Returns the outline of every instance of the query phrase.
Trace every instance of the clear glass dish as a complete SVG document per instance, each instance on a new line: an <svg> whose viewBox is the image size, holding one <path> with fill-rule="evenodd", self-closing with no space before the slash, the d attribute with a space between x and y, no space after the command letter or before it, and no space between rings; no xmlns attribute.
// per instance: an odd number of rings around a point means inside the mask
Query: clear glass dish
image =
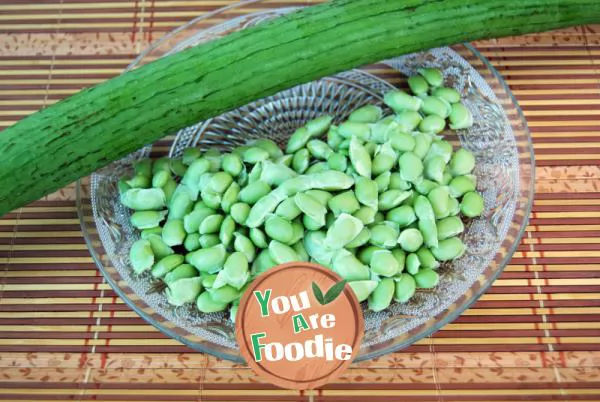
<svg viewBox="0 0 600 402"><path fill-rule="evenodd" d="M470 45L463 44L399 57L381 62L362 70L352 70L290 89L182 130L105 167L92 175L88 183L77 182L78 211L84 236L96 264L117 294L142 317L164 333L195 349L221 358L242 362L235 340L234 327L225 314L199 314L192 306L174 307L168 305L159 285L148 277L135 278L129 266L128 255L129 247L140 235L128 224L129 211L119 204L116 183L119 177L130 171L133 160L149 155L179 155L188 146L226 150L251 138L268 137L282 144L295 128L323 113L334 114L337 120L343 119L354 109L368 103L381 104L382 94L395 86L405 87L404 78L423 66L438 67L444 72L445 84L461 91L466 105L474 113L474 127L446 136L475 153L477 160L478 189L484 196L486 209L482 218L470 221L462 237L468 249L463 257L440 268L441 280L435 289L419 291L408 304L394 304L385 311L377 313L365 311L365 334L358 361L375 357L401 349L432 333L455 318L477 300L498 276L509 261L525 229L533 198L534 162L531 139L523 114L506 84L485 58ZM266 1L246 1L216 11L196 19L168 34L140 55L128 68L133 68L163 56L290 12L292 8L271 8ZM207 18L226 21L212 27L207 25Z"/></svg>

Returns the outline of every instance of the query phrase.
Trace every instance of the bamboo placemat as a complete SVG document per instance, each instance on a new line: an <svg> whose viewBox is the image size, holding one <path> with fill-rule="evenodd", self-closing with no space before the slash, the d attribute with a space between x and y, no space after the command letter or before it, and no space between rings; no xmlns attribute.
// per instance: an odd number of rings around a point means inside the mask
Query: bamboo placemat
<svg viewBox="0 0 600 402"><path fill-rule="evenodd" d="M160 334L122 303L100 276L87 250L78 223L72 185L0 219L0 400L81 400L124 401L155 400L250 401L435 401L600 400L600 42L600 26L590 26L474 44L506 78L524 111L534 140L537 165L536 198L528 229L509 267L478 303L442 330L403 351L353 366L343 378L321 390L305 393L277 389L264 383L246 368L194 352ZM227 0L166 1L162 0L43 0L32 4L23 0L6 0L0 3L0 129L84 87L118 74L149 43L193 17L232 3ZM271 5L288 6L298 3L281 0ZM260 6L245 7L244 12L255 12Z"/></svg>

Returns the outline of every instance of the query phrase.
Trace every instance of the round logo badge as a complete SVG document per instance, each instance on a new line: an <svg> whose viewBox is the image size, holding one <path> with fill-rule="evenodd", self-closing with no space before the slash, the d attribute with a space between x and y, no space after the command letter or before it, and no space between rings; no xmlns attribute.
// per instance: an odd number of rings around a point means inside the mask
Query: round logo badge
<svg viewBox="0 0 600 402"><path fill-rule="evenodd" d="M302 262L292 262L275 267L257 277L246 291L240 302L236 318L236 336L241 352L248 364L256 373L279 387L291 389L312 389L325 384L341 374L358 354L364 330L363 314L357 299L350 287L334 272L317 264Z"/></svg>

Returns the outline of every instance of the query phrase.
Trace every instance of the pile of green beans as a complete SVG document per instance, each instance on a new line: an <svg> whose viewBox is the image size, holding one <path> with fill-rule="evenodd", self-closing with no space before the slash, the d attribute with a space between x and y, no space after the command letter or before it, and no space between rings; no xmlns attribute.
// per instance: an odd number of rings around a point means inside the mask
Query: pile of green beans
<svg viewBox="0 0 600 402"><path fill-rule="evenodd" d="M332 125L332 116L320 116L291 134L284 152L270 139L255 139L225 155L214 149L203 152L195 148L185 149L182 158L143 159L135 165L135 175L119 182L122 204L134 210L130 221L141 233L141 238L132 245L130 253L131 266L138 275L146 272L165 283L168 302L176 306L194 302L199 311L207 313L230 309L230 317L234 319L240 297L253 278L279 264L295 261L311 261L330 268L347 281L361 302L367 300L370 310L382 311L393 301L406 303L419 288L434 288L440 279L436 270L442 262L461 257L466 248L458 236L464 231L463 219L479 216L484 208L484 200L476 190L475 157L465 149L455 150L440 134L448 124L451 129L464 129L472 125L473 119L456 90L442 86L443 77L439 70L424 68L407 82L414 95L398 90L387 93L383 101L394 113L385 117L380 106L368 105L357 109L340 125Z"/></svg>

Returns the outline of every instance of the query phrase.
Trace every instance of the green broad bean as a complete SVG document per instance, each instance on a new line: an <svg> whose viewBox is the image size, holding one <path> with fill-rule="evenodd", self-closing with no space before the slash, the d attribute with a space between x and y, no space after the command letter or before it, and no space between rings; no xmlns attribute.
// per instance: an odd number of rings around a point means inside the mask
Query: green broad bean
<svg viewBox="0 0 600 402"><path fill-rule="evenodd" d="M292 247L291 247L276 240L271 240L268 247L269 253L273 261L279 264L296 261L298 260L298 256Z"/></svg>
<svg viewBox="0 0 600 402"><path fill-rule="evenodd" d="M414 182L414 185L416 192L422 195L428 195L431 191L437 187L438 187L438 184L433 181L426 179L419 178Z"/></svg>
<svg viewBox="0 0 600 402"><path fill-rule="evenodd" d="M146 189L150 187L152 183L151 176L147 176L140 174L136 174L130 179L125 182L130 188L139 188Z"/></svg>
<svg viewBox="0 0 600 402"><path fill-rule="evenodd" d="M439 279L439 274L435 270L426 268L422 269L414 275L414 279L418 288L427 288L425 289L433 288L438 285Z"/></svg>
<svg viewBox="0 0 600 402"><path fill-rule="evenodd" d="M318 162L311 165L310 165L308 169L306 169L305 174L310 174L322 172L329 170L328 164L325 162Z"/></svg>
<svg viewBox="0 0 600 402"><path fill-rule="evenodd" d="M376 123L382 116L382 110L380 107L373 105L366 105L355 110L349 115L348 120L352 122L367 123Z"/></svg>
<svg viewBox="0 0 600 402"><path fill-rule="evenodd" d="M240 156L235 154L227 154L222 157L222 169L233 177L238 177L242 171L243 167L243 162Z"/></svg>
<svg viewBox="0 0 600 402"><path fill-rule="evenodd" d="M348 189L355 183L354 179L350 176L344 173L331 170L312 174L307 176L310 178L309 187L301 192L311 189L331 191L336 191Z"/></svg>
<svg viewBox="0 0 600 402"><path fill-rule="evenodd" d="M322 231L313 231L309 230L305 235L303 241L304 247L309 256L322 265L327 266L331 264L333 258L337 251L338 250L330 250L325 247L325 243L326 233Z"/></svg>
<svg viewBox="0 0 600 402"><path fill-rule="evenodd" d="M226 213L230 213L231 208L233 204L235 204L238 200L241 189L237 182L232 182L225 192L221 198L221 209Z"/></svg>
<svg viewBox="0 0 600 402"><path fill-rule="evenodd" d="M326 224L325 215L323 219L318 221L314 219L307 215L303 215L302 218L302 222L306 229L312 231L316 231L326 226Z"/></svg>
<svg viewBox="0 0 600 402"><path fill-rule="evenodd" d="M430 248L438 246L437 231L435 220L435 215L431 204L427 197L420 195L415 198L413 207L418 219L418 226L424 239L425 244Z"/></svg>
<svg viewBox="0 0 600 402"><path fill-rule="evenodd" d="M409 253L406 258L406 270L408 274L414 275L419 271L420 267L421 264L417 254L413 253Z"/></svg>
<svg viewBox="0 0 600 402"><path fill-rule="evenodd" d="M446 166L446 162L442 156L433 156L425 161L424 168L424 176L428 179L432 180L440 184L443 180L444 170Z"/></svg>
<svg viewBox="0 0 600 402"><path fill-rule="evenodd" d="M382 311L389 307L395 292L395 281L391 278L384 278L378 282L377 286L372 293L368 296L368 308L373 311L376 312Z"/></svg>
<svg viewBox="0 0 600 402"><path fill-rule="evenodd" d="M157 173L158 171L163 170L169 171L170 170L169 165L169 158L167 157L162 157L155 160L154 161L151 166L151 173L152 175ZM141 171L136 171L136 173L144 174L145 175L150 176L147 171L147 167L143 167ZM151 159L146 159L149 160Z"/></svg>
<svg viewBox="0 0 600 402"><path fill-rule="evenodd" d="M246 236L238 232L234 232L234 250L245 254L248 262L254 261L256 254L256 249L254 245L250 239Z"/></svg>
<svg viewBox="0 0 600 402"><path fill-rule="evenodd" d="M255 277L261 274L271 268L278 264L271 258L268 248L264 248L258 255L252 264L251 271L251 277Z"/></svg>
<svg viewBox="0 0 600 402"><path fill-rule="evenodd" d="M413 93L417 96L421 97L427 94L428 90L429 90L429 86L426 80L421 76L413 76L408 79L408 83L409 87Z"/></svg>
<svg viewBox="0 0 600 402"><path fill-rule="evenodd" d="M215 301L211 296L211 294L207 291L201 293L198 297L196 301L196 307L200 312L205 313L211 313L223 311L228 307L228 303L224 303Z"/></svg>
<svg viewBox="0 0 600 402"><path fill-rule="evenodd" d="M252 169L248 175L248 183L246 184L251 184L261 180L262 170L263 166L263 162L257 162L252 168Z"/></svg>
<svg viewBox="0 0 600 402"><path fill-rule="evenodd" d="M201 157L201 153L200 149L192 147L184 149L184 150L182 154L182 162L187 166L191 165L193 162Z"/></svg>
<svg viewBox="0 0 600 402"><path fill-rule="evenodd" d="M331 263L332 270L342 277L344 279L348 281L368 280L370 276L369 268L361 263L351 252L345 249L340 249L334 256Z"/></svg>
<svg viewBox="0 0 600 402"><path fill-rule="evenodd" d="M188 278L197 277L199 273L192 265L184 263L180 265L173 270L167 273L163 279L163 280L167 285L180 279Z"/></svg>
<svg viewBox="0 0 600 402"><path fill-rule="evenodd" d="M436 260L434 255L429 249L425 247L421 247L416 253L420 263L421 267L429 269L437 269L441 264Z"/></svg>
<svg viewBox="0 0 600 402"><path fill-rule="evenodd" d="M244 224L250 228L259 226L263 224L268 214L274 212L279 203L286 198L279 195L276 191L275 191L261 198L257 203L253 205L249 212L246 220Z"/></svg>
<svg viewBox="0 0 600 402"><path fill-rule="evenodd" d="M308 141L306 147L309 151L309 152L313 157L318 159L325 160L333 153L333 150L323 141L316 139Z"/></svg>
<svg viewBox="0 0 600 402"><path fill-rule="evenodd" d="M467 174L471 173L475 166L475 158L473 154L469 151L463 148L461 148L454 153L451 158L449 165L451 173L455 176L467 175Z"/></svg>
<svg viewBox="0 0 600 402"><path fill-rule="evenodd" d="M460 203L460 211L466 216L472 218L476 217L481 215L484 209L484 199L479 193L475 192L467 192L463 197Z"/></svg>
<svg viewBox="0 0 600 402"><path fill-rule="evenodd" d="M349 153L350 160L353 167L359 175L363 176L367 178L371 178L372 162L369 153L363 144L361 144L357 137L352 137L350 144Z"/></svg>
<svg viewBox="0 0 600 402"><path fill-rule="evenodd" d="M189 189L186 186L180 185L175 192L169 205L169 209L168 216L169 219L183 219L184 216L191 212L194 204L194 201Z"/></svg>
<svg viewBox="0 0 600 402"><path fill-rule="evenodd" d="M184 241L184 247L186 251L191 252L196 250L200 248L200 234L198 233L188 233Z"/></svg>
<svg viewBox="0 0 600 402"><path fill-rule="evenodd" d="M385 221L385 217L383 213L380 211L379 211L375 214L374 219L374 223L380 223Z"/></svg>
<svg viewBox="0 0 600 402"><path fill-rule="evenodd" d="M459 201L455 198L450 197L448 205L449 215L450 216L455 216L459 214L460 210L460 205Z"/></svg>
<svg viewBox="0 0 600 402"><path fill-rule="evenodd" d="M405 110L418 111L422 105L422 101L420 98L412 96L403 91L397 90L392 91L388 92L384 95L384 103L394 110L396 112L401 112Z"/></svg>
<svg viewBox="0 0 600 402"><path fill-rule="evenodd" d="M449 185L449 184L453 177L448 167L447 165L443 172L442 180L440 184L445 186Z"/></svg>
<svg viewBox="0 0 600 402"><path fill-rule="evenodd" d="M388 190L379 195L378 205L379 211L387 211L394 208L398 206L412 194L412 191L392 190Z"/></svg>
<svg viewBox="0 0 600 402"><path fill-rule="evenodd" d="M239 202L232 205L230 210L230 214L237 224L244 225L248 217L250 210L250 206L245 203Z"/></svg>
<svg viewBox="0 0 600 402"><path fill-rule="evenodd" d="M436 115L444 119L449 116L450 110L446 107L450 105L441 99L434 96L428 96L423 99L423 103L421 107L420 111L426 115Z"/></svg>
<svg viewBox="0 0 600 402"><path fill-rule="evenodd" d="M122 197L125 192L131 189L131 187L127 184L125 179L123 178L122 178L118 180L117 185L120 197Z"/></svg>
<svg viewBox="0 0 600 402"><path fill-rule="evenodd" d="M221 166L221 158L222 156L220 150L216 148L212 148L210 149L209 149L205 152L204 157L205 158L209 161L210 165L210 171L212 172L218 172Z"/></svg>
<svg viewBox="0 0 600 402"><path fill-rule="evenodd" d="M198 184L202 175L210 171L211 165L208 159L201 157L201 158L194 160L189 166L180 182L196 192L200 191L199 190Z"/></svg>
<svg viewBox="0 0 600 402"><path fill-rule="evenodd" d="M333 125L331 125L327 133L327 143L331 148L335 150L339 149L339 146L344 139L345 138L341 136L338 131L338 127Z"/></svg>
<svg viewBox="0 0 600 402"><path fill-rule="evenodd" d="M219 231L219 240L224 246L228 247L231 242L233 238L233 234L236 228L236 224L233 218L228 214L222 221Z"/></svg>
<svg viewBox="0 0 600 402"><path fill-rule="evenodd" d="M397 114L394 120L398 125L399 130L404 133L408 133L414 131L420 124L423 118L417 111L407 110ZM410 143L404 146L409 148ZM413 149L407 149L407 151L411 151Z"/></svg>
<svg viewBox="0 0 600 402"><path fill-rule="evenodd" d="M445 127L446 123L445 119L437 115L432 114L427 116L420 121L419 126L419 130L424 133L430 133L437 134L443 131Z"/></svg>
<svg viewBox="0 0 600 402"><path fill-rule="evenodd" d="M224 193L227 188L231 185L233 181L233 177L227 172L222 171L220 172L214 173L211 177L209 185L212 191L216 192L216 193L220 194Z"/></svg>
<svg viewBox="0 0 600 402"><path fill-rule="evenodd" d="M420 157L415 154L411 152L405 152L398 158L399 169L402 180L411 182L416 180L422 175L424 167Z"/></svg>
<svg viewBox="0 0 600 402"><path fill-rule="evenodd" d="M376 246L388 249L392 249L396 246L399 234L398 226L395 222L384 221L384 222L377 224L372 225L370 228L371 234L370 243Z"/></svg>
<svg viewBox="0 0 600 402"><path fill-rule="evenodd" d="M170 203L178 185L176 181L174 179L170 178L162 188L162 190L165 196L166 204L170 204Z"/></svg>
<svg viewBox="0 0 600 402"><path fill-rule="evenodd" d="M218 244L211 247L203 248L187 254L186 257L186 262L192 265L202 273L206 273L213 274L219 271L223 267L227 254L225 246L221 244Z"/></svg>
<svg viewBox="0 0 600 402"><path fill-rule="evenodd" d="M162 171L157 172L152 178L152 187L155 188L161 188L168 182L171 177L170 173L166 171Z"/></svg>
<svg viewBox="0 0 600 402"><path fill-rule="evenodd" d="M302 212L296 204L294 197L289 197L291 198L287 198L278 205L275 211L275 214L289 221L291 221L298 217Z"/></svg>
<svg viewBox="0 0 600 402"><path fill-rule="evenodd" d="M134 188L124 192L120 197L120 200L123 205L129 208L137 211L160 210L166 206L166 199L165 194L162 189L153 188L147 189L140 189Z"/></svg>
<svg viewBox="0 0 600 402"><path fill-rule="evenodd" d="M377 286L378 282L374 280L362 280L356 281L348 282L348 284L353 291L356 296L358 301L362 302L368 299L369 295L374 291Z"/></svg>
<svg viewBox="0 0 600 402"><path fill-rule="evenodd" d="M394 301L401 303L405 303L413 297L415 293L416 289L416 283L412 275L405 273L403 273L398 276L394 278L395 286Z"/></svg>
<svg viewBox="0 0 600 402"><path fill-rule="evenodd" d="M433 140L433 135L426 133L414 133L415 143L415 147L412 152L414 154L422 160L424 159L428 152L432 144Z"/></svg>
<svg viewBox="0 0 600 402"><path fill-rule="evenodd" d="M328 200L327 204L330 210L337 216L343 213L352 214L357 211L360 207L359 202L356 197L353 191L346 191L332 197Z"/></svg>
<svg viewBox="0 0 600 402"><path fill-rule="evenodd" d="M473 124L473 116L469 109L461 103L454 103L451 107L451 112L449 116L450 124L450 128L455 130L464 129L470 128Z"/></svg>
<svg viewBox="0 0 600 402"><path fill-rule="evenodd" d="M307 148L303 148L298 150L293 154L292 165L293 170L300 174L304 173L308 169L310 161L309 152Z"/></svg>
<svg viewBox="0 0 600 402"><path fill-rule="evenodd" d="M256 164L263 161L267 160L270 156L268 152L261 148L256 146L251 146L244 150L241 155L243 162L250 164Z"/></svg>
<svg viewBox="0 0 600 402"><path fill-rule="evenodd" d="M358 219L346 213L341 213L335 220L332 225L328 228L324 244L325 247L333 250L342 248L356 238L365 225Z"/></svg>
<svg viewBox="0 0 600 402"><path fill-rule="evenodd" d="M292 223L292 237L288 245L292 245L297 243L301 240L303 239L304 235L305 229L301 222L301 219L299 219L293 222Z"/></svg>
<svg viewBox="0 0 600 402"><path fill-rule="evenodd" d="M436 219L441 219L447 217L449 214L449 201L450 197L449 192L447 187L443 186L438 186L430 191L427 197L431 204Z"/></svg>
<svg viewBox="0 0 600 402"><path fill-rule="evenodd" d="M263 249L268 247L268 244L267 239L265 234L261 229L257 228L251 228L249 231L249 237L250 239L257 248L259 248Z"/></svg>
<svg viewBox="0 0 600 402"><path fill-rule="evenodd" d="M147 270L151 269L154 264L155 257L153 253L151 245L149 241L144 239L140 239L133 243L130 249L129 257L130 257L131 264L135 273L139 274Z"/></svg>
<svg viewBox="0 0 600 402"><path fill-rule="evenodd" d="M391 146L393 150L400 152L409 152L413 150L415 146L415 140L413 136L396 130L390 132L388 138L388 142Z"/></svg>
<svg viewBox="0 0 600 402"><path fill-rule="evenodd" d="M400 226L398 227L405 227L416 221L416 216L412 207L408 205L401 205L388 211L386 215L386 220L394 222Z"/></svg>
<svg viewBox="0 0 600 402"><path fill-rule="evenodd" d="M214 173L212 172L208 172L201 175L199 180L198 181L198 188L202 191L208 190L213 191L210 187L211 180ZM191 188L188 185L187 188Z"/></svg>
<svg viewBox="0 0 600 402"><path fill-rule="evenodd" d="M194 277L190 278L182 278L169 283L168 287L164 292L170 305L179 306L195 301L202 291L202 284L201 286L202 279L199 277Z"/></svg>
<svg viewBox="0 0 600 402"><path fill-rule="evenodd" d="M449 261L459 257L463 254L465 250L465 246L460 238L456 237L452 237L439 241L438 247L432 247L431 251L437 260L442 261Z"/></svg>
<svg viewBox="0 0 600 402"><path fill-rule="evenodd" d="M360 203L364 205L372 208L377 209L378 205L378 188L377 183L373 180L360 176L355 179L355 186L354 193L356 198Z"/></svg>
<svg viewBox="0 0 600 402"><path fill-rule="evenodd" d="M298 192L294 197L294 201L297 207L308 217L315 221L318 225L322 226L325 225L325 216L327 212L326 208L321 202L314 198L304 193Z"/></svg>
<svg viewBox="0 0 600 402"><path fill-rule="evenodd" d="M270 158L275 159L279 158L283 156L283 152L279 146L273 140L266 138L259 138L251 141L246 145L258 147L268 152Z"/></svg>
<svg viewBox="0 0 600 402"><path fill-rule="evenodd" d="M404 270L406 262L406 253L400 248L395 248L391 250L392 254L398 263L399 269L398 268L398 273L402 272Z"/></svg>
<svg viewBox="0 0 600 402"><path fill-rule="evenodd" d="M155 278L161 278L184 262L184 257L179 254L173 254L165 257L159 260L153 266L151 270L151 275Z"/></svg>
<svg viewBox="0 0 600 402"><path fill-rule="evenodd" d="M160 237L162 234L162 227L158 226L155 227L141 230L141 238L146 240L149 236L153 235L157 235Z"/></svg>
<svg viewBox="0 0 600 402"><path fill-rule="evenodd" d="M370 139L371 130L369 124L354 122L350 121L346 121L338 126L337 132L341 135L340 136L347 140L354 138L364 141ZM339 149L341 146L341 142L338 147Z"/></svg>
<svg viewBox="0 0 600 402"><path fill-rule="evenodd" d="M183 219L168 219L163 228L162 234L162 238L165 243L170 246L182 245L184 241L186 234L184 227Z"/></svg>
<svg viewBox="0 0 600 402"><path fill-rule="evenodd" d="M353 216L361 221L364 225L368 225L374 222L375 215L378 211L374 208L366 206L361 206L353 215Z"/></svg>
<svg viewBox="0 0 600 402"><path fill-rule="evenodd" d="M389 140L388 139L389 133L397 130L397 124L394 120L394 116L388 116L376 122L371 125L371 132L369 140L377 144L382 144Z"/></svg>
<svg viewBox="0 0 600 402"><path fill-rule="evenodd" d="M372 256L375 251L381 250L385 250L386 249L380 247L374 246L366 246L360 250L357 256L360 261L364 264L370 264Z"/></svg>
<svg viewBox="0 0 600 402"><path fill-rule="evenodd" d="M156 260L159 260L167 256L174 254L174 250L170 247L163 241L161 236L155 235L150 235L147 239L150 243L152 250Z"/></svg>
<svg viewBox="0 0 600 402"><path fill-rule="evenodd" d="M236 181L240 186L241 187L245 187L249 182L248 176L248 172L246 167L243 163L242 165L242 169L239 175L237 176Z"/></svg>
<svg viewBox="0 0 600 402"><path fill-rule="evenodd" d="M435 139L432 143L425 157L425 161L426 161L433 157L438 156L443 158L445 164L449 163L451 158L453 149L451 144L447 141L439 139Z"/></svg>
<svg viewBox="0 0 600 402"><path fill-rule="evenodd" d="M194 210L187 214L183 218L184 228L187 233L194 233L199 231L200 225L205 218L216 213L214 209L207 207L201 207Z"/></svg>
<svg viewBox="0 0 600 402"><path fill-rule="evenodd" d="M133 226L138 229L144 229L153 228L159 225L165 218L167 211L138 211L131 214L130 221Z"/></svg>
<svg viewBox="0 0 600 402"><path fill-rule="evenodd" d="M415 252L420 248L423 243L423 236L418 229L411 228L407 228L402 231L399 235L397 239L398 244L402 247L402 249L408 252Z"/></svg>
<svg viewBox="0 0 600 402"><path fill-rule="evenodd" d="M169 164L170 170L175 176L179 177L183 177L185 174L188 168L188 166L183 163L181 159L170 159Z"/></svg>
<svg viewBox="0 0 600 402"><path fill-rule="evenodd" d="M202 285L205 289L212 288L217 276L217 274L211 274L201 273L202 283Z"/></svg>
<svg viewBox="0 0 600 402"><path fill-rule="evenodd" d="M326 133L331 124L333 117L327 115L323 115L318 117L307 122L305 125L310 137L313 138L319 137Z"/></svg>
<svg viewBox="0 0 600 402"><path fill-rule="evenodd" d="M149 158L144 158L139 160L134 163L134 171L136 175L141 175L143 176L150 177L154 174L152 170L152 160Z"/></svg>
<svg viewBox="0 0 600 402"><path fill-rule="evenodd" d="M367 227L363 227L363 229L357 234L355 238L345 245L344 247L348 249L355 249L364 245L368 243L371 237L371 233L369 229Z"/></svg>
<svg viewBox="0 0 600 402"><path fill-rule="evenodd" d="M378 175L384 172L389 171L394 167L397 161L398 157L390 142L386 142L378 147L372 162L372 175Z"/></svg>
<svg viewBox="0 0 600 402"><path fill-rule="evenodd" d="M216 234L203 234L205 235L200 235L199 240L199 241L201 248L207 248L215 246L220 244L220 240L218 235Z"/></svg>
<svg viewBox="0 0 600 402"><path fill-rule="evenodd" d="M227 285L217 288L213 287L206 290L211 296L211 297L215 302L228 304L239 298L241 295L240 291L229 285Z"/></svg>
<svg viewBox="0 0 600 402"><path fill-rule="evenodd" d="M450 194L453 197L460 197L464 194L468 192L472 192L476 190L476 181L475 176L471 175L461 175L452 178L452 179L448 185Z"/></svg>
<svg viewBox="0 0 600 402"><path fill-rule="evenodd" d="M275 162L276 164L281 165L288 167L291 167L292 160L294 155L286 154L276 159Z"/></svg>
<svg viewBox="0 0 600 402"><path fill-rule="evenodd" d="M370 141L363 144L362 144L367 151L367 152L372 160L373 159L377 150L378 146L376 143Z"/></svg>
<svg viewBox="0 0 600 402"><path fill-rule="evenodd" d="M460 93L453 88L443 87L437 87L439 88L435 88L432 92L432 95L439 97L452 104L460 101Z"/></svg>
<svg viewBox="0 0 600 402"><path fill-rule="evenodd" d="M389 189L408 190L412 189L411 188L411 184L407 181L403 180L399 172L394 172L390 174L390 175Z"/></svg>
<svg viewBox="0 0 600 402"><path fill-rule="evenodd" d="M271 188L267 182L261 181L256 181L256 182L249 184L240 191L239 195L239 199L243 202L250 205L256 204L261 198L265 196L271 192Z"/></svg>
<svg viewBox="0 0 600 402"><path fill-rule="evenodd" d="M389 189L391 180L391 172L387 171L389 172L384 172L377 176L374 180L377 186L377 192L380 194L384 192Z"/></svg>
<svg viewBox="0 0 600 402"><path fill-rule="evenodd" d="M224 218L222 214L214 214L208 216L200 223L199 230L199 234L211 234L219 232L222 223Z"/></svg>
<svg viewBox="0 0 600 402"><path fill-rule="evenodd" d="M245 254L240 252L234 252L227 258L221 271L217 275L215 283L223 281L227 285L239 290L249 281L249 264Z"/></svg>
<svg viewBox="0 0 600 402"><path fill-rule="evenodd" d="M443 75L440 70L433 68L419 68L418 72L427 82L430 86L435 88L439 87L443 85Z"/></svg>
<svg viewBox="0 0 600 402"><path fill-rule="evenodd" d="M271 162L272 161L263 161L262 164L262 171L260 176L260 180L265 182L272 186L278 186L285 181L292 178L297 176L296 171L284 165Z"/></svg>
<svg viewBox="0 0 600 402"><path fill-rule="evenodd" d="M291 135L288 141L286 148L286 153L291 154L295 153L299 150L303 148L310 139L311 137L309 131L304 127L300 127Z"/></svg>
<svg viewBox="0 0 600 402"><path fill-rule="evenodd" d="M324 190L312 189L304 192L306 195L311 197L316 200L324 206L327 206L328 200L334 196L329 192Z"/></svg>
<svg viewBox="0 0 600 402"><path fill-rule="evenodd" d="M305 249L303 241L297 241L292 247L298 256L299 261L305 261L305 262L309 261L310 257Z"/></svg>
<svg viewBox="0 0 600 402"><path fill-rule="evenodd" d="M347 169L348 165L348 159L343 154L336 152L332 152L327 158L327 166L331 169L343 172Z"/></svg>
<svg viewBox="0 0 600 402"><path fill-rule="evenodd" d="M371 272L378 275L386 277L391 277L395 275L400 271L400 267L397 260L393 255L391 251L387 250L377 250L372 253L370 264Z"/></svg>
<svg viewBox="0 0 600 402"><path fill-rule="evenodd" d="M276 215L273 215L265 220L265 231L268 236L272 239L276 240L285 244L289 244L292 239L293 233L293 228L291 222Z"/></svg>

